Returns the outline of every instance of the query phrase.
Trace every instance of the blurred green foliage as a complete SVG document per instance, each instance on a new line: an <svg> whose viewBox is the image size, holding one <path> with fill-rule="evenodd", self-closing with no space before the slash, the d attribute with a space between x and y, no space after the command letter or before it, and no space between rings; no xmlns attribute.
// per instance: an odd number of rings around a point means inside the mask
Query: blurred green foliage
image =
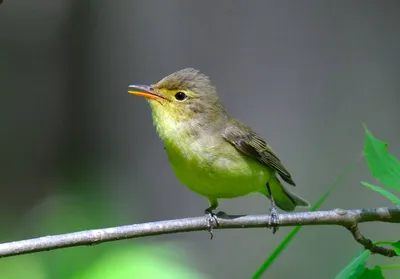
<svg viewBox="0 0 400 279"><path fill-rule="evenodd" d="M100 278L104 279L111 278L116 279L139 278L171 278L204 279L209 277L192 268L188 259L194 258L177 245L173 243L155 242L149 243L138 240L126 240L94 246L84 246L1 259L0 264L0 278L11 279L94 279ZM100 194L83 193L81 189L95 189L95 182L81 173L70 173L65 186L69 188L68 194L79 191L79 195L63 195L59 197L47 198L30 213L29 217L34 216L35 224L29 223L30 232L23 232L23 235L40 236L77 231L104 226L104 224L112 224L128 218L113 215L108 208L107 199L102 199ZM14 232L7 232L14 237L20 233L20 229ZM30 218L26 222L31 222Z"/></svg>
<svg viewBox="0 0 400 279"><path fill-rule="evenodd" d="M255 279L261 278L261 277L284 250L290 243L294 238L300 230L302 226L296 226L284 239L272 253L268 257L264 262L260 268L255 273L252 278ZM333 190L337 188L347 176L355 167L358 161L348 164L343 172L337 178L326 191L311 208L310 211L317 211L320 207L326 200L329 197Z"/></svg>
<svg viewBox="0 0 400 279"><path fill-rule="evenodd" d="M400 162L392 155L387 151L387 143L381 141L374 137L370 131L365 126L365 138L364 153L369 168L374 177L385 186L393 190L400 192ZM400 265L376 267L370 269L366 267L367 260L371 254L369 250L363 250L360 254L353 259L334 279L379 278L385 278L381 270L387 269L400 268ZM370 189L381 194L388 199L395 205L400 205L400 198L387 190L381 187L373 185L367 182L360 182L365 186ZM400 255L399 242L384 241L376 242L376 244L380 244L391 245L398 255Z"/></svg>
<svg viewBox="0 0 400 279"><path fill-rule="evenodd" d="M92 247L80 247L72 248L2 259L0 263L1 278L14 279L45 279L49 278L72 279L78 279L111 278L115 279L136 278L190 278L200 279L209 277L192 268L184 251L175 244L171 243L140 243L136 241L120 241ZM116 222L116 218L107 208L107 202L98 195L93 195L89 192L69 197L64 195L60 198L47 198L32 214L41 218L35 218L35 224L31 225L33 235L40 235L60 233L98 227L105 223ZM370 131L366 130L366 141L364 152L368 165L375 178L388 188L392 190L400 191L400 162L387 151L387 144L373 137ZM372 268L367 268L367 262L371 254L369 250L363 250L334 278L338 279L373 278L385 278L383 270L394 269L399 269L400 265L376 266ZM292 240L302 226L295 227L269 257L252 278L260 278ZM89 180L79 174L74 174L69 176L66 187L76 192L82 189L95 189ZM345 171L314 205L311 210L317 210L349 172L355 164L350 164ZM367 182L361 182L364 186L383 195L396 205L400 205L400 198L386 189ZM400 241L381 241L376 244L391 245L400 256ZM18 235L18 231L11 235Z"/></svg>
<svg viewBox="0 0 400 279"><path fill-rule="evenodd" d="M365 127L365 140L364 153L370 170L376 179L380 181L389 188L400 191L400 164L398 160L387 151L387 144L375 138L369 130ZM372 253L368 250L362 250L360 254L353 259L346 267L339 272L335 279L378 278L384 278L382 270L396 268L400 266L386 266L382 267L376 266L371 269L366 267L367 260ZM263 275L300 230L301 226L296 226L270 255L252 278L257 279ZM347 166L345 171L337 180L315 204L310 211L317 210L324 201L328 198L330 194L349 172L353 168L354 164ZM365 186L370 189L381 194L387 198L395 205L400 205L400 198L394 194L383 188L371 184L367 182L360 182ZM391 245L398 255L400 255L400 241L396 242L385 241L379 244L386 244Z"/></svg>
<svg viewBox="0 0 400 279"><path fill-rule="evenodd" d="M131 245L131 247L121 247L103 255L96 260L92 265L76 276L71 279L96 279L100 278L105 279L147 278L152 279L160 278L167 279L203 279L208 277L197 272L188 266L188 264L177 251L177 247L173 245L156 244L158 245Z"/></svg>

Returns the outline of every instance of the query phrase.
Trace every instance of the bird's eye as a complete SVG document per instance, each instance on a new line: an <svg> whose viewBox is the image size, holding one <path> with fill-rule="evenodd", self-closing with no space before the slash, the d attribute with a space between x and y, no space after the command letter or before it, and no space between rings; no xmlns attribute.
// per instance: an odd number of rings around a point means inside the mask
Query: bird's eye
<svg viewBox="0 0 400 279"><path fill-rule="evenodd" d="M183 92L179 91L181 92L177 92L175 95L175 99L178 101L183 101L187 99L187 95Z"/></svg>

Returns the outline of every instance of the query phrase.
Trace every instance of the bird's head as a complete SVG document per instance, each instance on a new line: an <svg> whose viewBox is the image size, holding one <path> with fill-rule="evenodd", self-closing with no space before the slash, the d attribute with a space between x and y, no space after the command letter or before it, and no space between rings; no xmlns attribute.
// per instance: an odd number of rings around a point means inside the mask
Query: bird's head
<svg viewBox="0 0 400 279"><path fill-rule="evenodd" d="M177 123L183 123L192 120L197 120L202 119L205 121L211 121L224 111L216 92L215 88L207 76L192 68L188 68L172 73L155 84L149 85L129 85L129 93L144 97L149 101L156 121L162 121L167 119Z"/></svg>

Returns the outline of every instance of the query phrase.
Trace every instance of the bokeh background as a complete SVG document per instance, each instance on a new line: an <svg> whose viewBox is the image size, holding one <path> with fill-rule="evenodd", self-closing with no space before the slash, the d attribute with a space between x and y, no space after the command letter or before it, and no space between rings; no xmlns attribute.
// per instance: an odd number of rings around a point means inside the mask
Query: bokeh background
<svg viewBox="0 0 400 279"><path fill-rule="evenodd" d="M400 32L400 1L220 1L148 0L144 1L6 0L0 6L0 129L0 242L86 229L201 215L208 201L186 189L174 176L160 141L152 124L150 110L144 99L127 94L127 85L134 83L153 83L176 70L194 66L211 77L228 111L249 124L268 140L292 174L297 184L295 191L312 202L316 201L349 164L358 160L356 167L324 205L322 209L386 206L389 202L360 185L360 180L373 181L363 159L359 160L363 145L363 122L378 137L390 143L390 150L400 157ZM78 247L0 260L1 278L249 278L291 229L283 227L275 236L265 229L229 230L217 231L213 242L205 231L114 242L91 247ZM361 248L343 228L333 226L305 227L268 272L264 278L332 278ZM254 195L221 202L221 210L234 214L258 214L267 212L270 203L263 197ZM361 226L366 235L377 240L396 239L396 225L369 224ZM377 256L369 261L370 265L389 261Z"/></svg>

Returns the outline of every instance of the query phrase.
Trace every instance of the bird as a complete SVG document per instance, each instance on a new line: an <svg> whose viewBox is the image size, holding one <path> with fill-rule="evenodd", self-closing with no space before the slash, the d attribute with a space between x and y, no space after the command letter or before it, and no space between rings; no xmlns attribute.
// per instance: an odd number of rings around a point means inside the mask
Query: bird
<svg viewBox="0 0 400 279"><path fill-rule="evenodd" d="M290 185L295 186L295 182L276 154L263 138L246 124L231 116L222 104L215 87L208 76L193 68L186 68L175 72L150 85L129 85L128 93L145 97L150 105L152 113L153 122L159 136L162 140L170 163L175 174L182 184L196 193L208 199L209 205L203 212L208 216L214 217L214 211L218 208L220 199L230 199L248 195L254 193L260 193L269 199L271 216L269 223L276 233L278 225L278 214L277 207L284 211L292 211L298 206L309 207L309 202L286 189L282 184L281 179Z"/></svg>

